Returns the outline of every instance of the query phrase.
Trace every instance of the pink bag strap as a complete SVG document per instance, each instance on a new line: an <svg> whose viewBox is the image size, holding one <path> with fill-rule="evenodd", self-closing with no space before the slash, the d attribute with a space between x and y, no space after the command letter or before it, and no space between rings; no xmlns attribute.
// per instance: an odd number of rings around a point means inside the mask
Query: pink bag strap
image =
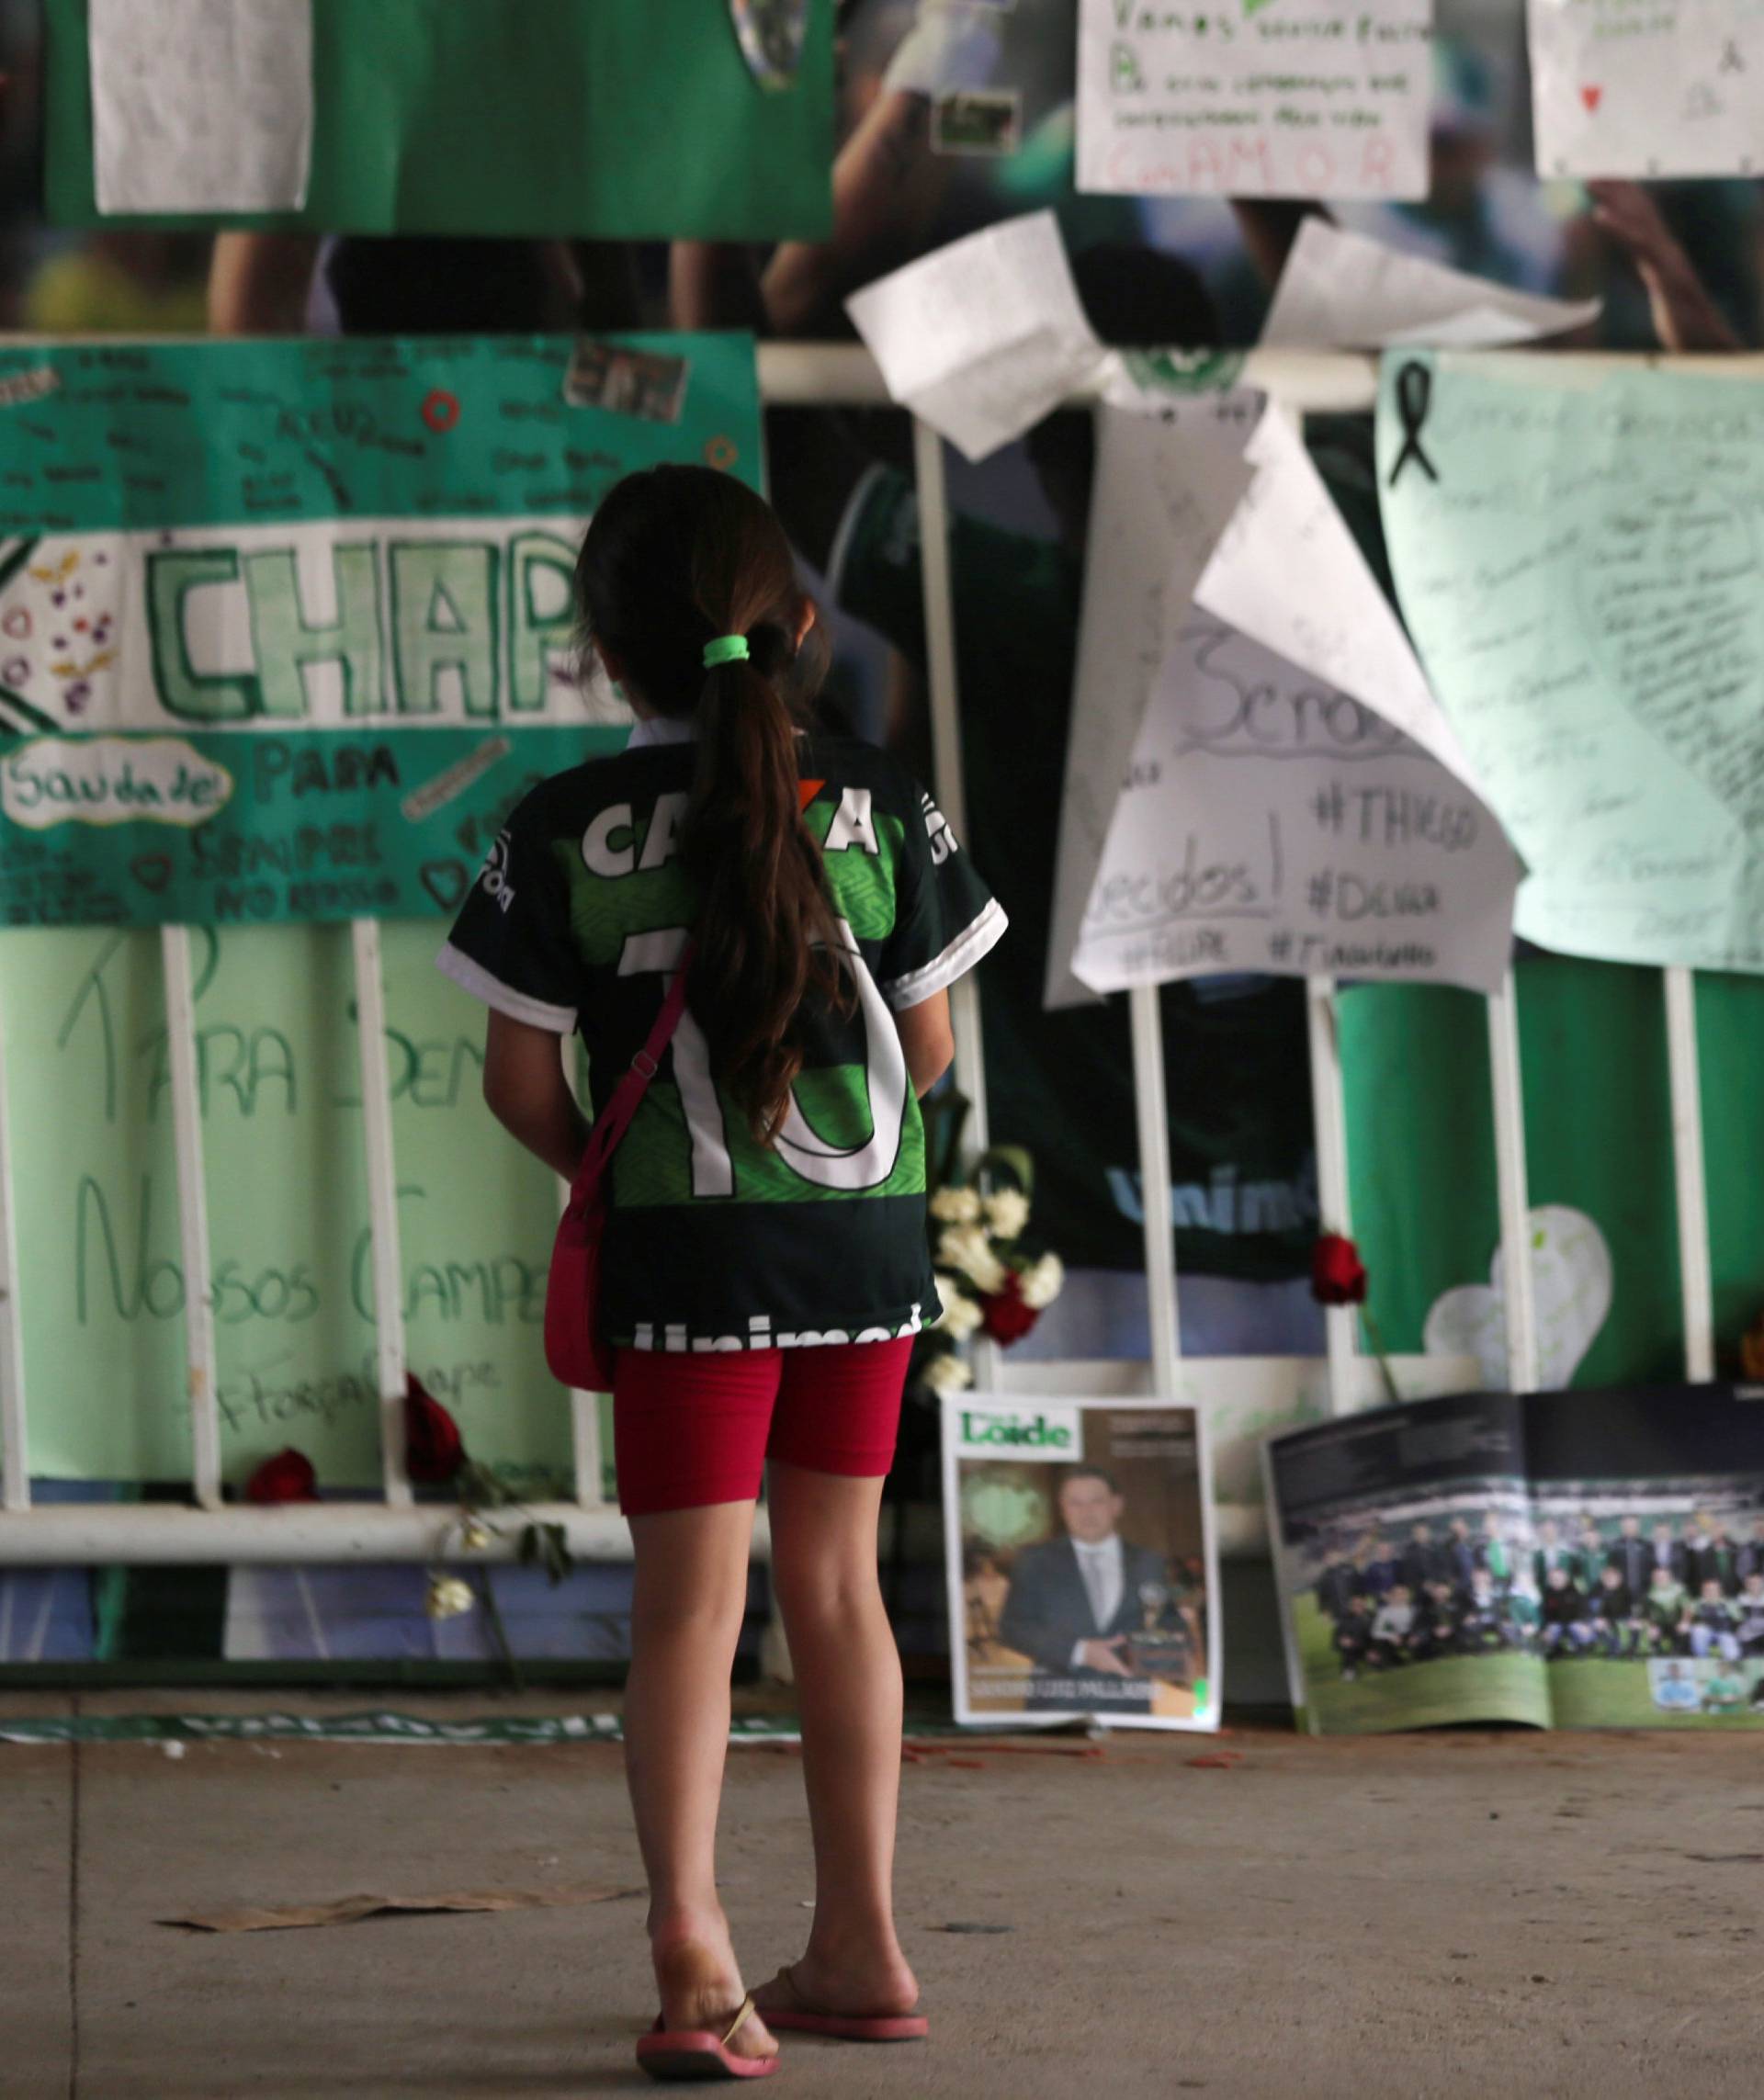
<svg viewBox="0 0 1764 2100"><path fill-rule="evenodd" d="M603 1112L595 1118L571 1189L571 1204L579 1207L592 1193L611 1156L626 1134L676 1032L685 1010L688 977L696 945L688 941L645 1046L636 1054Z"/></svg>

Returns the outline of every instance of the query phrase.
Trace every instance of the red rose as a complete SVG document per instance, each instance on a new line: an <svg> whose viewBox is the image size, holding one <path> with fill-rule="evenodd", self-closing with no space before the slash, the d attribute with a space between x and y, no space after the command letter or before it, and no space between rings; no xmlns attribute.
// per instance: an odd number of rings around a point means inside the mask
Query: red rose
<svg viewBox="0 0 1764 2100"><path fill-rule="evenodd" d="M263 1462L253 1473L243 1489L246 1502L260 1505L318 1501L315 1473L310 1459L290 1446Z"/></svg>
<svg viewBox="0 0 1764 2100"><path fill-rule="evenodd" d="M1314 1246L1312 1262L1312 1293L1315 1300L1325 1305L1363 1304L1367 1293L1367 1274L1352 1240L1343 1236L1325 1233L1319 1236Z"/></svg>
<svg viewBox="0 0 1764 2100"><path fill-rule="evenodd" d="M461 1432L449 1412L428 1393L413 1373L407 1376L405 1405L406 1441L406 1468L410 1480L416 1485L445 1485L452 1480L466 1458Z"/></svg>
<svg viewBox="0 0 1764 2100"><path fill-rule="evenodd" d="M1040 1316L1039 1310L1024 1304L1022 1295L1022 1280L1019 1271L1011 1271L1001 1292L980 1296L984 1332L1002 1345L1009 1346L1032 1330Z"/></svg>

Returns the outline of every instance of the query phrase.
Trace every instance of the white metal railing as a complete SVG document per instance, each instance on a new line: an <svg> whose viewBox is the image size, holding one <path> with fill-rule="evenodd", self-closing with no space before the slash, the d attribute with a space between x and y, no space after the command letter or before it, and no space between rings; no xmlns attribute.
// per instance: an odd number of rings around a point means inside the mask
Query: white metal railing
<svg viewBox="0 0 1764 2100"><path fill-rule="evenodd" d="M352 922L378 1339L382 1498L262 1508L222 1506L210 1260L187 930L168 926L163 936L181 1236L187 1290L185 1344L192 1450L192 1505L31 1504L28 1473L28 1414L17 1296L17 1233L3 1048L0 1069L0 1565L98 1562L279 1563L428 1559L442 1528L436 1512L414 1505L403 1461L406 1357L393 1142L378 922ZM1149 1367L1123 1367L1117 1390L1193 1391L1202 1365L1182 1357L1162 1044L1157 992L1141 988L1129 995L1152 1357ZM1665 972L1687 1378L1713 1375L1711 1274L1691 973ZM1536 1384L1537 1359L1515 996L1511 975L1487 1005L1510 1377L1516 1389ZM936 797L961 836L966 812L943 448L934 433L914 423ZM1314 977L1306 989L1320 1202L1329 1228L1351 1231L1335 983ZM889 400L869 354L857 345L761 344L762 397L774 404L867 406ZM1375 397L1376 362L1355 355L1259 350L1247 356L1243 378L1298 413L1370 409ZM590 1560L628 1556L628 1529L604 1496L597 1402L571 1394L575 1500L534 1511L563 1527L573 1552ZM967 977L953 992L956 1082L974 1105L972 1133L984 1145L988 1124L977 984ZM1328 1390L1333 1410L1350 1408L1365 1391L1351 1311L1329 1315ZM1012 1371L989 1354L981 1382L1027 1392L1054 1390L1063 1367L1043 1363ZM1259 1525L1243 1511L1219 1533L1226 1550L1260 1544ZM1093 1390L1097 1366L1072 1366L1074 1390ZM1722 368L1764 374L1764 359L1725 358ZM755 1555L770 1552L763 1509L755 1527ZM1229 1388L1237 1376L1218 1359L1219 1383Z"/></svg>

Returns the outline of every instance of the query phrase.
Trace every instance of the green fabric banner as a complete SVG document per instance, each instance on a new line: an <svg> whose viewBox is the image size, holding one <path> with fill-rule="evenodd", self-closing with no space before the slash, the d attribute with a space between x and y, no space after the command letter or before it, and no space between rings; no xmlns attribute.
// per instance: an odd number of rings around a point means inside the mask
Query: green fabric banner
<svg viewBox="0 0 1764 2100"><path fill-rule="evenodd" d="M586 518L625 473L668 458L707 462L759 481L763 442L752 344L744 336L656 336L576 344L563 338L50 346L0 351L0 432L11 435L0 488L0 921L13 925L224 923L451 914L512 807L536 780L623 741L622 709L585 703L575 659L569 576Z"/></svg>
<svg viewBox="0 0 1764 2100"><path fill-rule="evenodd" d="M1673 1381L1683 1374L1683 1339L1662 974L1652 969L1529 953L1516 967L1530 1200L1544 1384L1603 1385ZM1481 1354L1505 1384L1499 1280L1493 1268L1498 1236L1487 1024L1481 1000L1448 988L1358 987L1341 999L1341 1056L1347 1090L1352 1222L1371 1277L1370 1303L1386 1344L1398 1352L1420 1349L1426 1337ZM1764 981L1749 976L1699 973L1696 987L1716 1335L1726 1353L1764 1306L1764 1096L1757 1085L1758 1044L1764 1040Z"/></svg>
<svg viewBox="0 0 1764 2100"><path fill-rule="evenodd" d="M343 232L599 238L820 239L831 233L834 119L832 0L808 0L803 51L789 85L765 85L750 65L726 0L310 0L310 125L298 208L269 212L217 208L130 211L130 224L300 228ZM47 206L52 221L86 226L101 220L93 86L92 0L45 0L49 40ZM225 82L190 87L204 134L250 123L250 95L225 93ZM179 71L189 80L208 52L171 53L158 111L184 130ZM297 77L277 83L277 118L307 84ZM233 137L232 164L251 165L253 140Z"/></svg>

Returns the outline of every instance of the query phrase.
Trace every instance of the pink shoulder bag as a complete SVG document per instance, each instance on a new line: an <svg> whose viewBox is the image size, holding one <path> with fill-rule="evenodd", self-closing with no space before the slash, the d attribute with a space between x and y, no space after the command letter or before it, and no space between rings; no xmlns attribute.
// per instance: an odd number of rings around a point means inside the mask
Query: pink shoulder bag
<svg viewBox="0 0 1764 2100"><path fill-rule="evenodd" d="M612 1157L633 1120L684 1014L694 947L687 945L644 1049L638 1053L602 1114L595 1119L557 1232L548 1273L543 1339L548 1366L559 1381L575 1389L594 1392L611 1391L615 1355L600 1329L600 1275L604 1236L609 1209L607 1177Z"/></svg>

